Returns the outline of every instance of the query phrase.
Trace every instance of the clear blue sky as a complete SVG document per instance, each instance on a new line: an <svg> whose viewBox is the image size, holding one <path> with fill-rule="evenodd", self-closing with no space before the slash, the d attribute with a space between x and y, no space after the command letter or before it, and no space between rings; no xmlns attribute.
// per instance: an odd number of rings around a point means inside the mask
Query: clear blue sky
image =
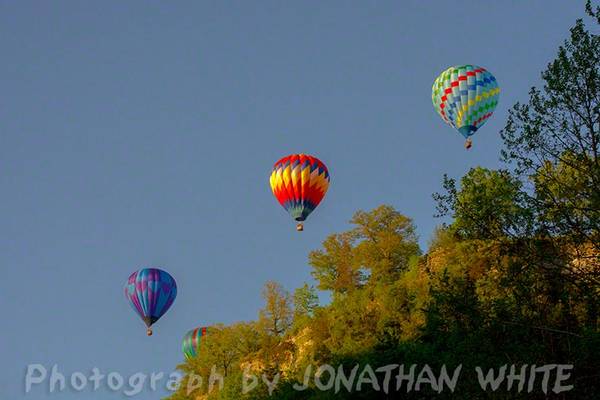
<svg viewBox="0 0 600 400"><path fill-rule="evenodd" d="M389 203L415 220L423 249L436 223L431 194L439 189L443 172L458 177L475 165L498 167L499 135L510 105L525 98L578 16L583 16L583 1L329 1L184 1L170 2L148 1L0 1L0 301L3 311L0 333L0 398L5 399L85 398L99 399L122 398L107 391L47 395L46 387L24 394L25 367L31 363L56 364L66 373L98 367L104 372L171 371L181 360L180 337L194 326L254 319L261 305L260 290L266 280L277 280L290 290L311 279L306 255L329 234L346 229L354 211ZM430 96L433 79L448 66L465 63L483 65L495 75L502 89L497 112L476 136L473 150L465 152L462 137L441 121L432 108ZM269 191L268 178L273 162L294 151L314 154L328 165L332 178L328 195L300 233ZM126 303L122 288L130 272L145 266L163 266L178 280L179 294L172 309L156 325L154 337L146 338L144 326ZM149 392L136 398L154 399L160 396Z"/></svg>

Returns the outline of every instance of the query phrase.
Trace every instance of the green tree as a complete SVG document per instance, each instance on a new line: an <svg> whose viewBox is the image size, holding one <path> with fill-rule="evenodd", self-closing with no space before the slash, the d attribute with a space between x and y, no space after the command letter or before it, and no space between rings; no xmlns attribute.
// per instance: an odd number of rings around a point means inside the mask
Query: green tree
<svg viewBox="0 0 600 400"><path fill-rule="evenodd" d="M358 211L350 221L355 227L346 232L329 236L323 243L323 249L311 252L309 256L309 262L313 268L312 274L319 283L318 288L322 290L331 290L334 294L344 294L360 288L367 283L374 285L378 282L389 282L397 279L400 273L407 269L411 258L420 254L414 226L409 218L403 215L390 206L381 206L369 212Z"/></svg>
<svg viewBox="0 0 600 400"><path fill-rule="evenodd" d="M600 143L600 36L585 29L584 21L579 19L570 31L570 37L559 49L557 58L551 62L542 74L544 84L541 89L532 87L528 104L517 103L510 111L507 123L501 134L505 144L502 157L524 181L529 180L535 185L529 197L532 208L537 211L539 231L552 235L566 237L579 244L585 243L594 247L597 254L600 250L600 161L599 157ZM588 0L586 8L589 15L600 25L600 14L598 6L595 11Z"/></svg>
<svg viewBox="0 0 600 400"><path fill-rule="evenodd" d="M402 326L410 325L413 321L409 315L415 302L413 296L415 291L400 280L409 270L421 253L418 245L414 226L409 218L396 211L393 207L384 205L370 211L357 211L351 220L353 227L345 232L329 236L323 243L323 249L311 252L309 256L309 262L313 267L313 275L317 280L319 289L333 291L333 300L329 307L321 309L314 323L314 331L326 332L321 341L332 354L357 354L372 348L384 337L396 339L402 336Z"/></svg>
<svg viewBox="0 0 600 400"><path fill-rule="evenodd" d="M318 283L318 289L326 291L332 291L334 294L351 292L361 287L364 282L365 277L360 265L357 261L353 254L354 251L353 246L354 238L351 233L330 235L323 243L323 249L314 251L309 254L309 262L313 269L312 274Z"/></svg>
<svg viewBox="0 0 600 400"><path fill-rule="evenodd" d="M369 212L357 211L351 221L356 227L350 232L356 244L356 257L362 268L367 269L369 276L369 282L373 284L381 282L391 282L397 280L400 275L408 269L410 260L420 254L415 227L411 219L400 213L390 206L381 206Z"/></svg>
<svg viewBox="0 0 600 400"><path fill-rule="evenodd" d="M478 167L471 169L461 180L460 190L457 189L455 180L444 176L444 186L446 193L442 194L434 193L434 198L438 203L438 216L444 216L451 213L453 218L452 227L453 231L464 238L490 239L511 236L519 236L530 232L533 217L525 202L526 196L522 189L522 183L507 171L496 171Z"/></svg>
<svg viewBox="0 0 600 400"><path fill-rule="evenodd" d="M279 337L286 333L291 326L293 313L292 311L290 295L279 283L272 281L265 283L262 294L266 306L259 312L259 325L268 335L272 336Z"/></svg>
<svg viewBox="0 0 600 400"><path fill-rule="evenodd" d="M600 141L600 39L578 20L556 58L543 73L544 87L531 89L528 104L516 104L502 133L506 145L501 155L507 163L507 170L471 169L459 182L445 177L443 194L435 195L440 213L452 217L447 225L437 229L426 254L421 254L412 221L392 207L382 206L370 211L359 211L352 217L350 230L328 236L321 247L308 255L318 289L332 292L331 303L319 306L315 289L306 284L294 291L293 297L277 283L268 281L263 291L265 305L255 322L213 327L198 357L179 366L184 372L199 374L207 379L213 364L225 375L225 389L208 394L205 387L189 395L182 389L173 395L171 400L210 399L282 399L393 398L397 394L366 391L347 393L322 392L312 385L304 392L293 391L292 384L301 379L306 365L369 364L374 367L395 363L429 365L434 368L463 364L463 374L455 393L403 392L401 398L464 398L468 399L559 398L596 399L599 391L598 362L600 358L599 301L599 185L598 148ZM506 364L560 364L573 363L572 391L554 398L552 393L482 392L473 371L475 366L496 367ZM263 384L247 395L241 392L242 371L250 365L254 374L265 373L270 378L281 372L281 382L271 397ZM600 8L587 3L587 12L600 25Z"/></svg>
<svg viewBox="0 0 600 400"><path fill-rule="evenodd" d="M294 318L297 319L305 316L312 317L316 308L318 307L319 301L318 296L313 286L309 286L306 282L302 287L298 288L294 291L293 299L294 307Z"/></svg>

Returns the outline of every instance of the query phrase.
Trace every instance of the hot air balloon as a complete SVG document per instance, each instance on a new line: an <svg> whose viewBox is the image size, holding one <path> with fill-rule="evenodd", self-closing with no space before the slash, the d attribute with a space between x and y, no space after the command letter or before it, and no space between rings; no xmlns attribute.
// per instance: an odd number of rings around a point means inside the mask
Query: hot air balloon
<svg viewBox="0 0 600 400"><path fill-rule="evenodd" d="M200 350L201 345L203 341L203 337L205 337L207 333L207 327L199 327L189 331L184 337L182 344L182 350L186 359L190 359L197 356L197 355Z"/></svg>
<svg viewBox="0 0 600 400"><path fill-rule="evenodd" d="M440 74L434 82L432 89L432 100L434 108L444 121L460 132L466 139L465 147L469 149L472 144L471 137L487 120L492 114L498 103L500 89L494 76L484 68L472 65L462 65L449 68Z"/></svg>
<svg viewBox="0 0 600 400"><path fill-rule="evenodd" d="M147 332L148 336L152 336L152 330L151 326L172 306L177 294L177 286L173 277L165 271L155 268L145 268L131 274L125 287L125 294L133 309L142 319L147 327Z"/></svg>
<svg viewBox="0 0 600 400"><path fill-rule="evenodd" d="M270 179L270 183L273 194L286 211L298 222L297 227L298 232L303 230L303 222L318 205L324 197L329 185L330 178L327 167L320 160L315 157L303 154L292 154L281 159L275 163Z"/></svg>

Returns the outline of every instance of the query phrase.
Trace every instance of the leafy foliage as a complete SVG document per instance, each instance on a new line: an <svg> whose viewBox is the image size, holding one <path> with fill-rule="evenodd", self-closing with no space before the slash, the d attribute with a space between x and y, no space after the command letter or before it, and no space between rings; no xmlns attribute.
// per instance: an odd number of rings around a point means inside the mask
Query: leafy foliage
<svg viewBox="0 0 600 400"><path fill-rule="evenodd" d="M600 355L600 189L600 166L598 158L600 139L600 37L587 31L582 21L578 20L556 58L543 73L544 87L531 89L528 103L514 105L502 134L505 145L501 155L508 165L504 170L473 168L459 181L444 177L444 193L435 195L439 214L452 217L450 223L437 229L425 255L419 248L413 222L392 207L384 205L370 211L358 211L351 220L351 229L325 238L322 248L311 252L308 259L317 289L331 293L331 303L320 306L315 288L306 284L290 293L274 281L266 284L263 293L265 304L256 322L212 327L198 357L179 366L187 375L173 399L322 399L425 398L562 398L595 399L600 391L598 370ZM371 384L359 391L354 384L350 390L321 390L313 372L305 390L294 388L310 369L327 363L350 375L354 365L377 367L400 363L406 366L427 364L433 369L462 365L464 373L454 393L445 390L438 394L432 385L418 392L385 393ZM568 396L542 392L482 391L473 368L499 367L505 365L575 364ZM211 390L208 384L188 394L187 389L193 372L209 382L213 366L223 375L223 388ZM260 380L255 389L244 393L243 382L249 375L264 376L267 382L278 381L272 388ZM589 1L585 10L600 25L600 7L593 8Z"/></svg>

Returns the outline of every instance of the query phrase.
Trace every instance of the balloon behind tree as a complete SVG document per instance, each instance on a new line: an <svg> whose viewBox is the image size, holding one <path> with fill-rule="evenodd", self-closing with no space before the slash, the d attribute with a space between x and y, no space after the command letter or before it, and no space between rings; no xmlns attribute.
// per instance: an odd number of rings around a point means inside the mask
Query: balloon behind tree
<svg viewBox="0 0 600 400"><path fill-rule="evenodd" d="M186 359L190 359L196 357L199 352L205 337L207 335L208 327L199 327L189 331L184 337L182 344L182 350Z"/></svg>

